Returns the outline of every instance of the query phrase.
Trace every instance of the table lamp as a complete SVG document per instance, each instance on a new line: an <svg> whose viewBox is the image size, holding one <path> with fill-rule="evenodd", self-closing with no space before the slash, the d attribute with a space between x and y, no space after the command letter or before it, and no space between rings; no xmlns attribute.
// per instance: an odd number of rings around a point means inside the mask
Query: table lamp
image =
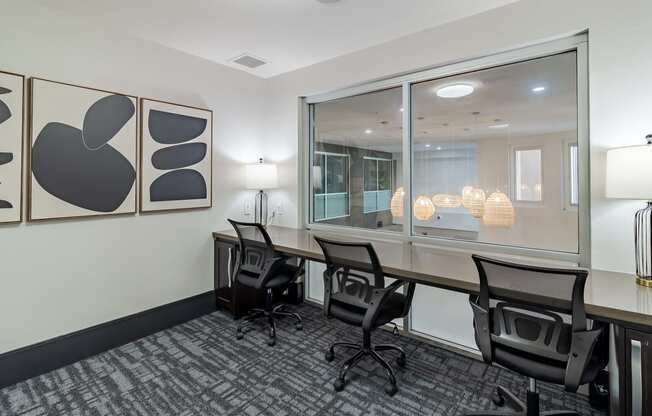
<svg viewBox="0 0 652 416"><path fill-rule="evenodd" d="M647 144L609 149L607 152L606 197L611 198L642 200L647 201L647 206L635 213L635 248L637 283L643 286L652 287L652 133L646 136Z"/></svg>
<svg viewBox="0 0 652 416"><path fill-rule="evenodd" d="M259 223L266 227L268 216L268 198L264 190L278 188L278 181L277 166L274 164L266 164L261 157L258 163L246 166L246 188L260 191L256 194L255 201L255 222Z"/></svg>

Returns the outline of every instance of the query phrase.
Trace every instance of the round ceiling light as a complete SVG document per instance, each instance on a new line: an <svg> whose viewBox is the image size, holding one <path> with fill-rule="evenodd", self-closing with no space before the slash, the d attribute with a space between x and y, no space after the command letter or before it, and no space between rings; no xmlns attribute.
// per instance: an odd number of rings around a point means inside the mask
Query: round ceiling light
<svg viewBox="0 0 652 416"><path fill-rule="evenodd" d="M466 96L472 94L474 91L474 86L467 84L454 84L446 86L437 89L436 94L438 97L445 98L458 98Z"/></svg>

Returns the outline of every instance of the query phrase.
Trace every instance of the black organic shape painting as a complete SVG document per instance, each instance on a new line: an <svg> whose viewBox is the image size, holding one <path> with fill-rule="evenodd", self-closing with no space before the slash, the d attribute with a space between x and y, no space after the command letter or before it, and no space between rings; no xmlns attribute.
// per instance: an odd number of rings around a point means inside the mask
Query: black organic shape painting
<svg viewBox="0 0 652 416"><path fill-rule="evenodd" d="M18 169L17 177L20 178L19 166L14 163L11 167L10 163L14 161L14 151L20 151L20 140L22 137L22 132L14 122L12 126L7 122L13 117L10 101L6 98L12 93L19 94L22 100L22 91L15 91L10 88L0 86L0 167L3 167L2 176L0 176L0 223L5 222L11 222L20 220L20 212L14 212L8 211L14 208L14 204L5 198L11 199L12 196L19 198L20 190L20 182L15 183L11 179L12 170ZM0 72L0 83L5 82L11 82L11 79L17 77L21 79L19 81L22 85L22 76ZM22 101L21 102L19 111L22 111ZM10 166L5 170L5 166Z"/></svg>
<svg viewBox="0 0 652 416"><path fill-rule="evenodd" d="M156 110L149 110L148 126L151 137L157 142L163 144L176 144L185 142L196 138L202 134L205 130L207 125L207 120L202 118Z"/></svg>
<svg viewBox="0 0 652 416"><path fill-rule="evenodd" d="M52 202L51 197L97 214L128 212L123 204L133 192L136 175L135 167L135 140L132 148L124 147L132 130L134 141L136 137L136 123L129 123L128 130L122 130L135 115L135 107L132 97L98 92L98 97L90 106L80 99L78 110L73 100L69 104L71 113L78 111L84 116L82 126L74 126L55 120L39 119L39 126L43 126L33 140L31 156L31 171L33 180L40 186L37 198L32 197L32 211L38 208L35 219L93 215ZM50 88L49 102L39 102L37 98L32 105L47 107L57 104L50 97L65 93L74 96L72 91L62 92L62 88L82 88L40 80L34 90ZM37 106L34 115L41 115Z"/></svg>
<svg viewBox="0 0 652 416"><path fill-rule="evenodd" d="M165 170L170 169L176 169L186 167L200 162L206 155L207 147L206 143L188 143L160 149L153 153L152 158L152 165L157 169Z"/></svg>
<svg viewBox="0 0 652 416"><path fill-rule="evenodd" d="M93 211L107 213L115 211L123 202L131 190L135 179L135 171L130 162L120 153L108 144L94 150L85 145L82 131L74 127L62 123L50 122L42 129L33 145L32 154L32 171L40 186L52 195L73 205Z"/></svg>
<svg viewBox="0 0 652 416"><path fill-rule="evenodd" d="M150 201L170 201L200 199L205 199L207 195L205 180L201 174L195 170L189 169L182 169L168 172L157 178L150 186Z"/></svg>
<svg viewBox="0 0 652 416"><path fill-rule="evenodd" d="M4 103L0 98L0 124L4 122L10 118L11 116L11 112L9 108L6 103ZM6 94L11 93L11 90L3 87L0 87L0 94Z"/></svg>
<svg viewBox="0 0 652 416"><path fill-rule="evenodd" d="M142 131L143 173L143 197L141 207L142 211L151 211L167 209L199 208L212 206L210 194L212 175L210 156L212 141L212 112L207 110L151 100L143 100L143 125L148 127Z"/></svg>

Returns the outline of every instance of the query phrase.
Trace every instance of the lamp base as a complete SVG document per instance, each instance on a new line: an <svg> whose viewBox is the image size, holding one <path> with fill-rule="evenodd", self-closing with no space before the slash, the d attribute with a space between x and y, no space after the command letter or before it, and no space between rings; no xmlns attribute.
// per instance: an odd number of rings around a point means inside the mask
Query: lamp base
<svg viewBox="0 0 652 416"><path fill-rule="evenodd" d="M254 213L255 222L260 224L264 227L268 226L267 225L268 215L268 198L266 193L262 189L256 194L255 201L255 215Z"/></svg>
<svg viewBox="0 0 652 416"><path fill-rule="evenodd" d="M646 278L642 278L637 276L636 281L637 284L646 287L652 287L652 279Z"/></svg>

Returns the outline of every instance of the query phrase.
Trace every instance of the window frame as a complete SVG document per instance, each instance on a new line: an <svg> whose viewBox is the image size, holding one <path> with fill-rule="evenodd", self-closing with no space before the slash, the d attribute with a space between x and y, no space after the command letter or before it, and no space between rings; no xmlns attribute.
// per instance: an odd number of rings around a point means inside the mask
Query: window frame
<svg viewBox="0 0 652 416"><path fill-rule="evenodd" d="M545 189L544 182L544 168L543 164L544 156L544 149L543 145L533 145L531 146L512 146L510 149L510 154L508 158L510 165L510 177L511 185L510 187L511 199L515 206L528 207L544 206L544 197L543 190ZM517 160L516 153L520 151L529 151L532 150L539 150L541 155L540 162L541 188L542 188L540 200L522 200L517 198L518 193L517 184L517 165L516 167Z"/></svg>
<svg viewBox="0 0 652 416"><path fill-rule="evenodd" d="M588 37L586 33L575 35L543 43L533 44L516 49L499 51L493 54L470 58L422 70L364 83L329 92L298 97L299 125L299 165L298 176L301 226L307 229L326 231L365 238L393 240L470 253L498 254L517 258L526 257L559 262L571 262L584 267L590 267L590 245L589 138L588 67ZM456 75L572 51L576 51L577 67L577 100L578 186L578 251L572 253L559 251L501 245L493 243L475 242L414 235L412 231L412 201L411 142L411 85L418 82ZM313 164L314 114L312 104L388 89L401 87L403 95L402 175L405 194L404 203L403 229L402 233L328 224L319 224L309 221L313 207L310 186L312 182L312 175L309 168Z"/></svg>
<svg viewBox="0 0 652 416"><path fill-rule="evenodd" d="M312 219L316 223L336 219L349 217L351 214L351 195L350 178L351 160L349 154L338 153L323 151L315 151L314 154L319 154L324 156L324 188L327 189L327 175L328 157L342 157L346 158L347 172L346 184L347 192L340 192L330 193L326 192L319 194L312 194L313 198L319 195L324 196L324 210L325 216L328 211L327 208L327 195L338 195L343 194L348 195L347 202L347 214L343 215L330 217L326 216L320 219Z"/></svg>

